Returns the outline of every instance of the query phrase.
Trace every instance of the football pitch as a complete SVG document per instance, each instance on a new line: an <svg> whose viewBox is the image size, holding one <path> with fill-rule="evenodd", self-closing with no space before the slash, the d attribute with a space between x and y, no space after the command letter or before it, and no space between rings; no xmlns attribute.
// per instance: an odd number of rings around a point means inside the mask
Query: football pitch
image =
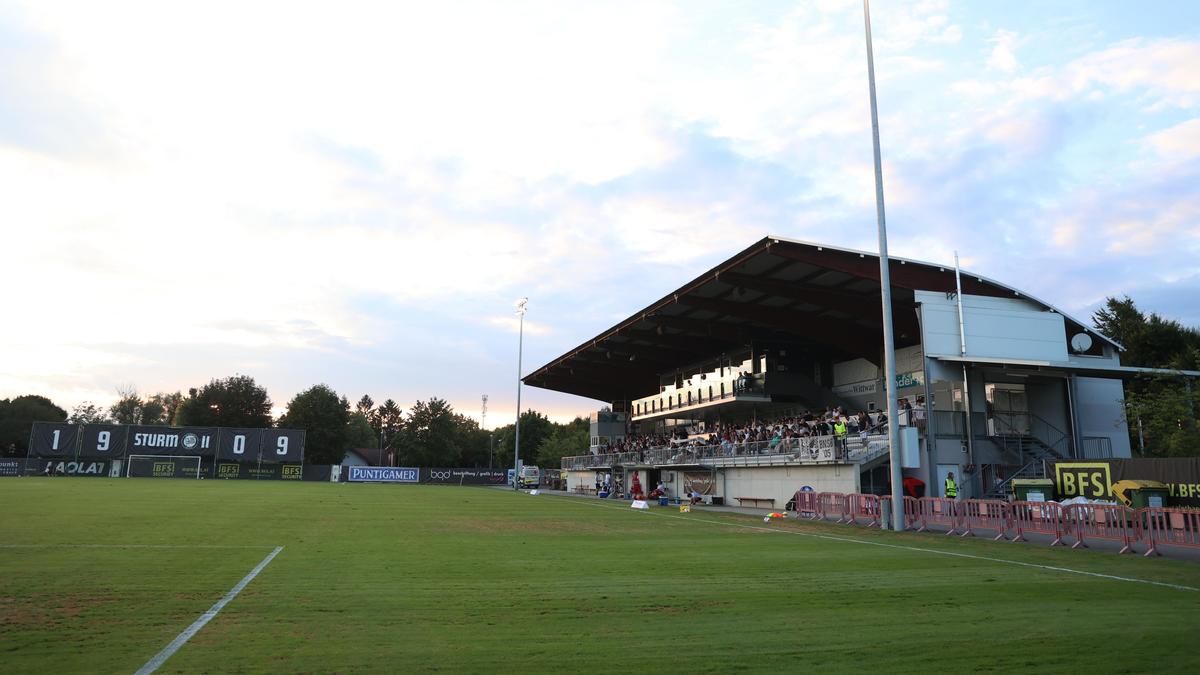
<svg viewBox="0 0 1200 675"><path fill-rule="evenodd" d="M908 534L699 511L633 511L626 503L519 493L488 488L206 480L22 478L0 482L0 672L133 672L145 666L224 598L220 611L163 660L158 672L667 672L923 671L1200 672L1200 564L925 534Z"/></svg>

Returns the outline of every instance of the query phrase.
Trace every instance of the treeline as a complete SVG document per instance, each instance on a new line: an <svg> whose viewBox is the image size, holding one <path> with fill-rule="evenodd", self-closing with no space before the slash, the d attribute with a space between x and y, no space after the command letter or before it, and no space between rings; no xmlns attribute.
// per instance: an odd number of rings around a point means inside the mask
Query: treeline
<svg viewBox="0 0 1200 675"><path fill-rule="evenodd" d="M1173 376L1143 376L1126 382L1125 412L1134 455L1151 457L1200 456L1200 428L1196 422L1200 412L1200 383L1193 378ZM1097 330L1121 343L1125 349L1121 356L1122 365L1180 370L1200 370L1200 330L1160 316L1154 313L1146 314L1139 310L1133 300L1126 296L1121 299L1108 297L1104 307L1094 313L1093 321Z"/></svg>
<svg viewBox="0 0 1200 675"><path fill-rule="evenodd" d="M339 464L348 449L374 448L370 460L401 466L505 467L513 464L514 424L491 431L481 429L477 421L455 412L447 401L436 397L414 403L407 413L391 398L378 405L366 394L353 405L327 385L317 384L295 395L280 418L272 419L273 404L265 388L248 376L234 375L189 390L187 394L163 392L141 397L134 389L120 390L118 400L107 409L85 401L69 413L44 396L31 395L0 400L0 451L7 456L25 456L33 422L109 423L178 426L209 426L262 428L274 426L306 430L306 461L311 464ZM558 468L561 456L585 453L588 445L589 422L583 417L566 424L556 424L537 411L527 411L521 415L521 456L526 463Z"/></svg>

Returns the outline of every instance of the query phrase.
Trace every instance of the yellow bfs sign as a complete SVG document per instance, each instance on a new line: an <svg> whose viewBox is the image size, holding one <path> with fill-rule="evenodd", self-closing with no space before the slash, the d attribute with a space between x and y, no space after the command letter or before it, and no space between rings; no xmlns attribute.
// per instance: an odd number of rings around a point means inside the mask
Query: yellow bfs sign
<svg viewBox="0 0 1200 675"><path fill-rule="evenodd" d="M1054 478L1057 494L1060 499L1082 496L1092 499L1111 500L1113 483L1110 464L1106 462L1055 462L1054 467Z"/></svg>

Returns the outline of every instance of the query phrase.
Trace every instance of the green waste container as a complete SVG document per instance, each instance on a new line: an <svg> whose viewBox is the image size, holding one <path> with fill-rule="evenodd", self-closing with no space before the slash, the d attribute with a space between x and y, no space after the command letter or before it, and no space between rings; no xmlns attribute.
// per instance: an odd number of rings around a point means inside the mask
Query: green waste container
<svg viewBox="0 0 1200 675"><path fill-rule="evenodd" d="M1166 507L1169 496L1169 492L1167 486L1161 482L1148 480L1122 480L1112 485L1112 492L1119 501L1129 507L1136 509L1150 507L1157 508Z"/></svg>
<svg viewBox="0 0 1200 675"><path fill-rule="evenodd" d="M1014 479L1011 484L1013 489L1014 501L1022 501L1039 502L1052 501L1054 497L1054 482L1049 479Z"/></svg>

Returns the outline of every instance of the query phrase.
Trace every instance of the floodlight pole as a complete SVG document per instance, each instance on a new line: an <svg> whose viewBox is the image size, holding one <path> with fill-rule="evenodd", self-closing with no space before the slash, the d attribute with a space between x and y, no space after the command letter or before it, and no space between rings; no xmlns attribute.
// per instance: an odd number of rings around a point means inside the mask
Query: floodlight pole
<svg viewBox="0 0 1200 675"><path fill-rule="evenodd" d="M888 255L880 145L871 32L869 0L863 0L874 160L878 231L883 329L883 356L885 367L890 468L892 487L892 528L896 531L904 530L904 507L897 407L897 389L889 263Z"/></svg>
<svg viewBox="0 0 1200 675"><path fill-rule="evenodd" d="M517 385L517 407L514 438L514 471L513 484L514 490L520 490L520 468L519 451L521 404L521 380L523 345L523 318L526 312L527 298L521 298L516 304L516 311L519 318L519 339Z"/></svg>

